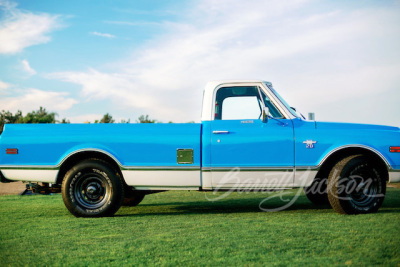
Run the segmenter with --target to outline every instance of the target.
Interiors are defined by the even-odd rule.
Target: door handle
[[[213,131],[213,134],[229,134],[229,131]]]

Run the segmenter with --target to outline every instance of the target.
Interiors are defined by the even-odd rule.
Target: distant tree
[[[1,110],[0,115],[0,132],[2,132],[4,124],[9,123],[54,123],[56,122],[55,118],[57,114],[53,112],[47,112],[45,108],[41,107],[40,106],[39,110],[30,112],[25,116],[23,116],[22,112],[19,110],[14,114],[11,113],[13,112]],[[62,123],[68,123],[70,122],[65,119],[64,118]]]
[[[6,111],[2,110],[0,114],[0,124],[2,125],[6,123],[18,123],[22,122],[22,117],[23,119],[22,113],[19,109],[14,116],[10,111]]]
[[[114,123],[115,121],[112,116],[108,113],[106,113],[100,121],[96,120],[95,119],[95,123]]]
[[[60,121],[56,121],[59,123],[64,124],[70,124],[70,121],[68,119],[64,118]]]
[[[33,111],[29,113],[27,113],[27,115],[23,117],[22,122],[23,123],[54,123],[56,122],[55,118],[57,114],[53,112],[47,112],[45,108],[41,107],[40,108],[40,109],[36,111]]]
[[[142,115],[140,116],[139,117],[137,121],[136,119],[136,123],[156,123],[157,121],[158,120],[151,119],[150,120],[149,115]]]
[[[127,124],[131,123],[130,122],[130,119],[127,120],[121,119],[120,123]]]
[[[0,113],[0,134],[3,130],[4,124],[9,123],[21,123],[23,119],[22,113],[19,109],[15,114],[13,114],[9,111],[4,111],[3,109]]]

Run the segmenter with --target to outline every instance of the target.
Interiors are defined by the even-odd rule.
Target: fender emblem
[[[306,144],[306,148],[309,149],[314,148],[314,144],[318,142],[316,141],[311,140],[307,140],[302,142],[305,144]]]

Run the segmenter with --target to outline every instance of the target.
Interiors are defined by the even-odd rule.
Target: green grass
[[[382,208],[375,214],[352,216],[337,215],[332,209],[317,209],[302,195],[289,209],[278,212],[261,212],[258,207],[265,194],[243,194],[233,193],[228,198],[215,202],[207,201],[203,192],[168,192],[146,196],[145,200],[138,207],[130,208],[122,207],[115,217],[90,219],[73,217],[64,206],[60,195],[46,196],[0,196],[0,265],[122,265],[153,265],[157,264],[166,265],[298,265],[302,264],[323,265],[329,264],[350,265],[381,265],[400,266],[400,189],[388,189],[387,197]],[[277,197],[265,203],[264,207],[273,208],[279,207],[283,203]]]

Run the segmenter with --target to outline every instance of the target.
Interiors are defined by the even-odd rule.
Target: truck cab
[[[210,83],[206,86],[203,103],[202,120],[203,129],[202,162],[202,174],[203,184],[206,189],[241,188],[284,188],[293,187],[295,182],[294,141],[293,123],[292,119],[296,118],[295,113],[288,110],[271,89],[271,83],[258,81],[244,81],[240,82],[219,82]]]

